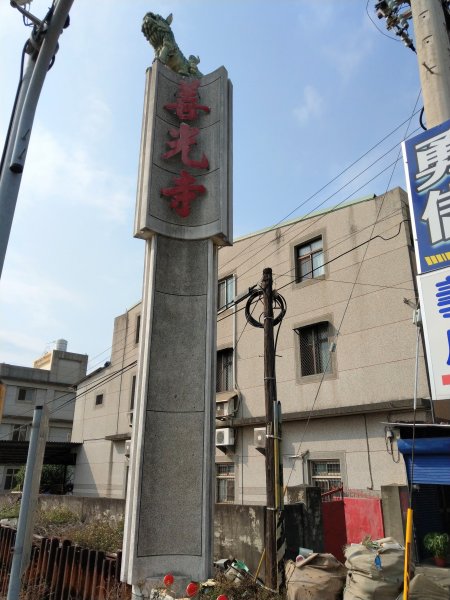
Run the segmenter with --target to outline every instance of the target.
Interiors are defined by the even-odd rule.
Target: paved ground
[[[432,564],[423,563],[419,566],[416,566],[415,572],[416,574],[421,573],[443,587],[450,589],[450,568],[439,568]]]

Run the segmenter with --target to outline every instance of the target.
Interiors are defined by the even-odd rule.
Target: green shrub
[[[65,525],[78,523],[80,519],[77,514],[72,511],[64,505],[60,505],[49,509],[39,511],[37,517],[37,524],[42,526],[57,525]]]
[[[86,524],[81,527],[73,528],[67,535],[74,543],[87,548],[95,550],[100,550],[106,552],[116,552],[122,548],[123,538],[123,520],[116,521],[112,521],[104,519],[100,519],[93,522]]]

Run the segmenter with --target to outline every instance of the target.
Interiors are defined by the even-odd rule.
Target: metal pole
[[[18,600],[21,588],[21,578],[28,565],[30,553],[35,509],[42,469],[43,458],[48,427],[48,415],[47,406],[35,406],[26,466],[23,491],[21,501],[15,542],[12,561],[8,591],[7,600]]]
[[[273,303],[272,272],[271,268],[264,268],[261,288],[263,292],[264,308],[264,377],[266,424],[266,529],[265,535],[266,539],[266,586],[273,590],[277,590],[277,557],[276,534],[277,508],[275,502],[275,463],[274,442],[275,438],[274,417],[274,404],[277,400],[276,393],[275,366],[274,331],[273,320],[274,322]]]
[[[416,42],[416,47],[418,62],[427,127],[430,128],[450,119],[450,47],[447,27],[441,0],[411,0],[411,6]]]
[[[41,90],[51,61],[56,52],[59,37],[66,23],[73,0],[59,0],[49,22],[42,45],[38,52],[36,60],[30,59],[22,82],[23,90],[21,90],[4,164],[0,178],[0,277],[2,272],[9,238],[23,170],[34,118]]]

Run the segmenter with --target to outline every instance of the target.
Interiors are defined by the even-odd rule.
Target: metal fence
[[[23,577],[22,600],[129,600],[131,596],[131,587],[120,581],[121,552],[111,555],[100,551],[83,548],[73,545],[71,541],[54,538],[34,537],[29,567]],[[16,532],[12,527],[0,526],[0,600],[6,599]]]

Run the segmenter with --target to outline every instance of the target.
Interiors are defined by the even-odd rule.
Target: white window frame
[[[217,306],[218,311],[225,310],[233,305],[233,301],[235,296],[235,279],[234,275],[233,275],[223,278],[218,281],[218,285]]]
[[[296,282],[299,283],[322,277],[325,275],[323,235],[317,237],[295,246],[295,266]],[[306,272],[302,274],[301,264],[306,265]]]
[[[231,462],[227,463],[216,463],[216,503],[225,504],[234,504],[236,491],[235,486],[236,479],[235,476],[235,464]]]

